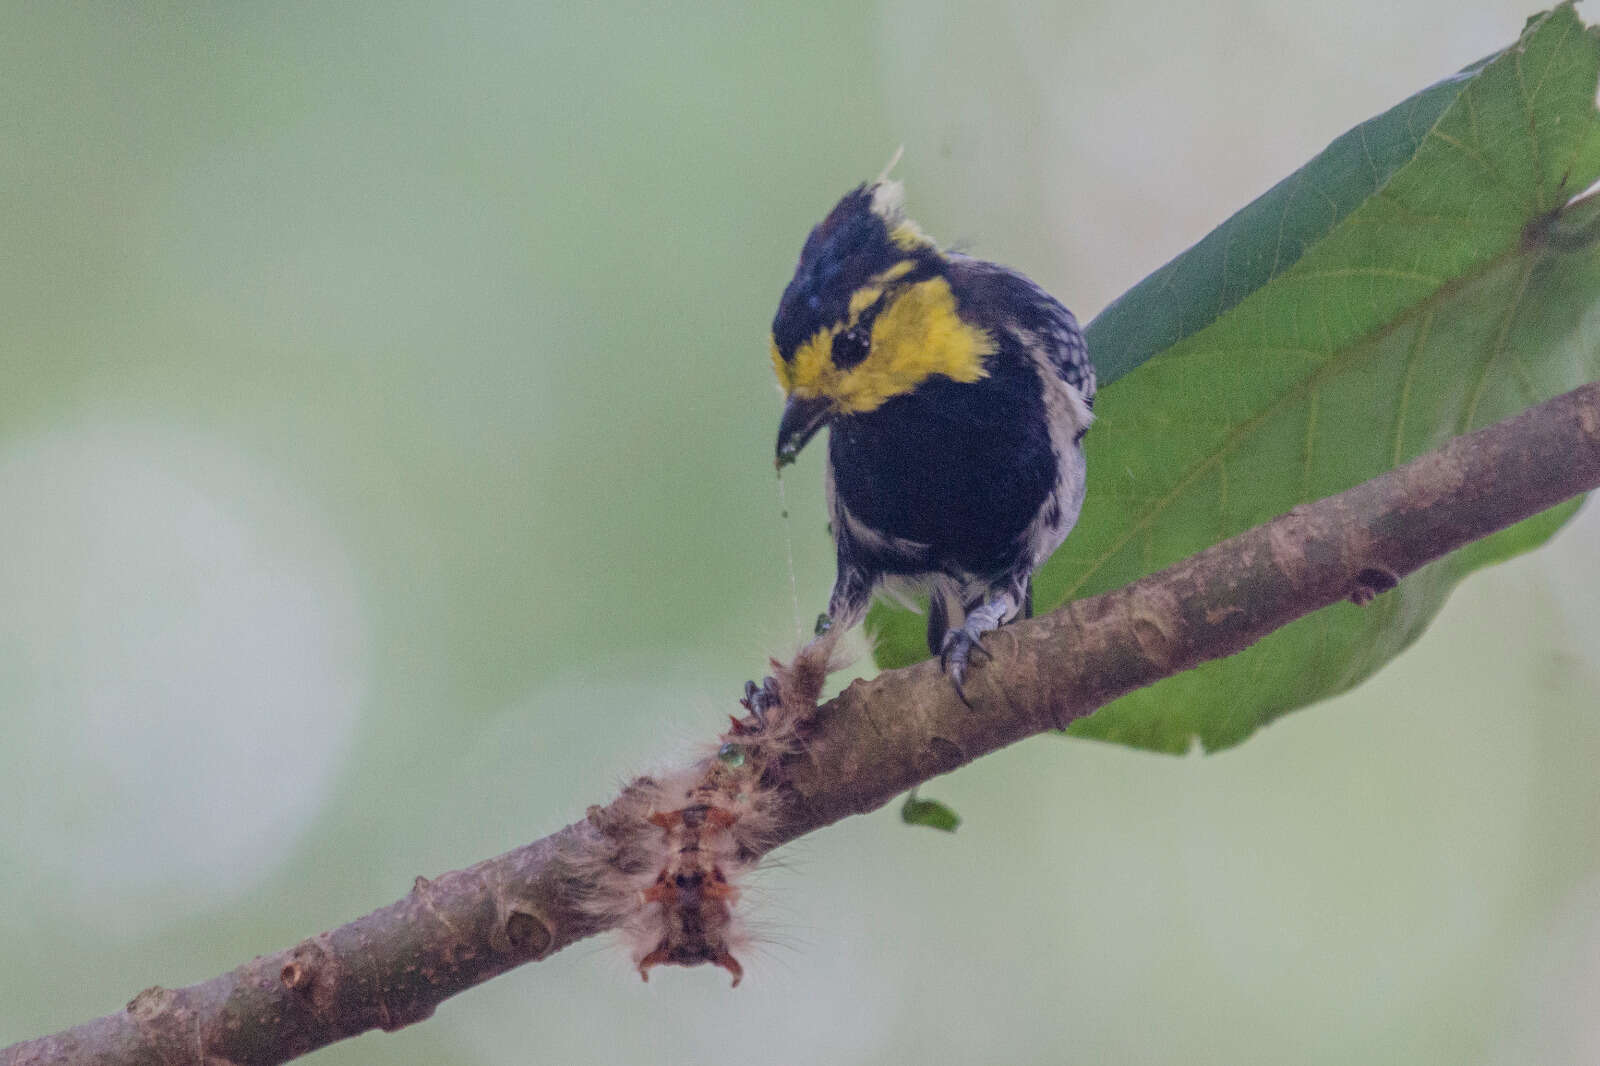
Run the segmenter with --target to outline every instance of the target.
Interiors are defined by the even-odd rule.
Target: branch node
[[[540,958],[548,948],[553,938],[549,926],[530,910],[514,907],[505,919],[505,933],[511,947],[530,958]]]
[[[523,960],[539,959],[549,948],[554,939],[551,922],[545,918],[540,907],[532,900],[521,894],[498,889],[493,893],[497,919],[489,934],[489,946],[498,954],[515,956]]]
[[[126,1006],[126,1012],[138,1022],[147,1022],[171,1008],[177,997],[177,993],[170,989],[157,985],[146,988],[134,996]]]
[[[1357,606],[1366,606],[1378,595],[1397,587],[1398,577],[1390,570],[1380,567],[1369,567],[1361,570],[1355,577],[1348,600]]]
[[[328,933],[324,933],[301,942],[290,951],[288,959],[279,970],[278,977],[284,988],[309,1005],[314,1017],[326,1021],[336,1015],[338,976],[339,968],[330,946]]]
[[[279,976],[281,982],[285,988],[291,991],[298,991],[308,986],[312,978],[311,971],[299,961],[292,959],[281,968]]]

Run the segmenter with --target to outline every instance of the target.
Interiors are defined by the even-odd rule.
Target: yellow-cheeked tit
[[[822,628],[848,629],[862,620],[875,590],[885,582],[929,592],[927,639],[959,691],[969,659],[984,633],[1031,610],[1031,576],[1064,540],[1078,518],[1085,494],[1084,436],[1090,426],[1097,379],[1075,316],[1028,278],[1002,266],[940,249],[903,215],[901,184],[884,180],[850,191],[807,238],[772,325],[772,360],[787,398],[777,438],[777,465],[788,464],[825,425],[829,431],[826,485],[838,570]]]

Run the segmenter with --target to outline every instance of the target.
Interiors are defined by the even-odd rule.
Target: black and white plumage
[[[928,640],[959,687],[970,655],[984,633],[1031,610],[1031,576],[1068,536],[1086,495],[1082,440],[1092,421],[1095,375],[1078,323],[1066,308],[1026,277],[1003,266],[940,250],[901,214],[899,184],[880,182],[850,192],[809,237],[773,324],[773,361],[788,397],[777,444],[779,465],[792,458],[824,424],[830,429],[826,483],[839,569],[826,616],[834,628],[849,628],[861,620],[875,590],[885,584],[926,587],[930,594]]]

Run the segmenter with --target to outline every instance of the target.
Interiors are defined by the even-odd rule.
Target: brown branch
[[[1137,688],[1210,660],[1233,654],[1298,617],[1341,600],[1369,598],[1433,559],[1600,485],[1600,384],[1595,382],[1467,437],[1344,493],[1307,505],[1121,589],[1068,605],[1048,616],[1005,628],[988,639],[994,661],[975,670],[967,687],[977,711],[964,707],[935,664],[926,663],[856,683],[819,710],[803,756],[790,756],[784,768],[785,799],[773,847],[852,814],[873,810],[910,787],[1019,739],[1060,727]],[[275,1064],[372,1028],[394,1029],[421,1020],[448,996],[600,931],[603,922],[581,908],[592,869],[571,858],[601,848],[609,807],[542,840],[432,881],[420,878],[407,897],[346,925],[187,989],[146,989],[119,1013],[0,1051],[0,1066],[49,1063],[144,1064]]]

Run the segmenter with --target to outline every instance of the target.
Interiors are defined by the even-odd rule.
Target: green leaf
[[[901,817],[903,822],[910,825],[921,825],[947,832],[954,832],[960,824],[960,818],[951,808],[937,801],[919,798],[914,788],[906,797],[901,809]]]
[[[1400,167],[1411,160],[1440,115],[1455,101],[1485,60],[1428,88],[1334,140],[1322,153],[1221,224],[1193,247],[1140,282],[1101,312],[1087,329],[1101,387],[1114,382],[1155,355],[1204,328],[1291,265],[1386,183]]]
[[[1038,609],[1121,586],[1304,502],[1342,491],[1463,433],[1600,376],[1600,211],[1589,201],[1567,203],[1600,176],[1600,118],[1595,109],[1600,47],[1567,3],[1534,20],[1513,47],[1357,128],[1107,309],[1089,328],[1090,347],[1107,380],[1129,375],[1102,393],[1088,445],[1090,495],[1077,530],[1035,578]],[[1527,521],[1422,570],[1364,609],[1342,604],[1300,620],[1242,653],[1135,693],[1074,724],[1069,732],[1170,752],[1230,746],[1282,713],[1348,689],[1414,641],[1466,573],[1541,544],[1573,512],[1570,506]],[[880,666],[898,665],[926,657],[917,616],[879,606],[873,612]]]

